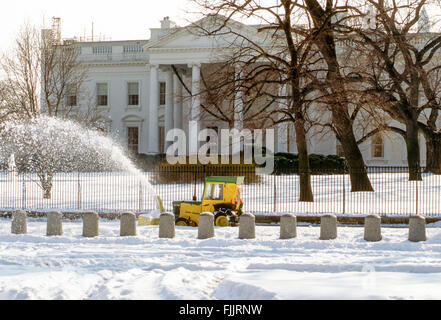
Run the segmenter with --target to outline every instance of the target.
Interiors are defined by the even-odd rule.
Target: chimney
[[[167,17],[163,17],[165,18],[161,21],[161,29],[168,29],[175,28],[176,26],[176,25],[173,21],[172,22],[168,16]]]

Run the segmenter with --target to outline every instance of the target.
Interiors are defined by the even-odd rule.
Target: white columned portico
[[[165,118],[165,136],[167,136],[168,132],[172,130],[174,124],[173,117],[174,97],[174,81],[173,72],[170,68],[170,70],[167,70],[166,88],[167,90],[166,95]],[[164,139],[164,147],[165,153],[171,143],[172,142],[168,142],[167,139]]]
[[[149,121],[148,138],[148,154],[159,154],[159,121],[158,117],[159,99],[159,92],[158,71],[159,65],[150,65],[150,87],[149,112],[148,117]]]
[[[174,124],[174,128],[177,129],[183,129],[183,88],[177,75],[175,73],[173,76],[173,81],[174,103],[173,116]]]
[[[190,116],[189,133],[189,152],[190,156],[194,156],[198,154],[199,147],[198,134],[199,136],[200,125],[199,121],[200,115],[200,109],[201,101],[200,94],[201,68],[201,64],[197,63],[193,63],[188,66],[192,68],[192,95]]]

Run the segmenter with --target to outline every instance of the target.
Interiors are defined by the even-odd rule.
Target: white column
[[[148,138],[148,154],[159,154],[159,121],[158,117],[159,101],[159,94],[158,71],[158,65],[150,65],[150,89],[149,112],[148,117],[149,121]]]
[[[200,106],[201,102],[200,97],[201,64],[191,64],[192,72],[192,99],[190,116],[189,133],[189,150],[190,156],[198,155],[199,145],[198,136],[200,128],[200,122],[199,124],[200,116]]]
[[[183,129],[183,88],[177,75],[173,75],[173,79],[174,105],[174,113],[173,117],[174,121],[174,128],[179,129]]]
[[[236,69],[235,76],[236,83],[235,88],[234,113],[234,129],[239,130],[237,131],[242,131],[243,127],[243,108],[244,110],[243,101],[243,95],[242,90],[240,86],[241,71],[238,69]],[[235,154],[240,153],[241,150],[240,135],[234,135],[232,143],[232,153]]]
[[[174,72],[170,69],[167,73],[166,89],[167,89],[166,95],[165,118],[165,136],[166,138],[168,132],[173,129],[173,116],[174,96],[173,73]],[[164,150],[167,151],[168,147],[170,144],[170,142],[167,142],[167,139],[164,139]]]
[[[288,152],[288,122],[284,122],[277,125],[277,152]],[[282,99],[279,100],[278,110],[283,110],[287,109],[287,99]],[[286,85],[283,85],[279,90],[279,95],[282,96],[286,96]],[[286,114],[280,113],[279,114],[279,120],[284,118]]]

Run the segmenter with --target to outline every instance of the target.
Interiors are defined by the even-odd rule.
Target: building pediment
[[[239,46],[242,45],[245,38],[252,39],[259,42],[265,41],[264,36],[259,33],[256,27],[243,24],[239,22],[231,20],[226,21],[226,18],[219,16],[214,17],[206,17],[186,27],[176,28],[158,40],[150,42],[144,46],[145,50],[151,54],[160,52],[193,50],[197,51],[204,50],[217,50],[220,48],[230,48],[235,45]],[[208,34],[217,30],[222,30],[215,35]]]
[[[145,120],[137,115],[133,114],[127,114],[129,115],[125,115],[121,120],[124,122],[142,122]]]

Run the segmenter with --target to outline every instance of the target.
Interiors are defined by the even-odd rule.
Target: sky
[[[182,27],[201,17],[189,14],[198,10],[191,4],[191,0],[125,0],[121,1],[111,0],[19,0],[7,1],[3,0],[0,16],[0,26],[2,31],[0,35],[0,53],[5,53],[13,44],[13,40],[22,24],[28,22],[39,27],[51,27],[52,16],[61,18],[62,38],[91,36],[93,23],[95,36],[103,35],[109,40],[138,40],[150,38],[150,28],[160,27],[160,22],[165,16],[169,16],[171,20],[176,22]],[[433,14],[432,10],[428,9],[429,15]],[[261,0],[273,2],[277,0]]]
[[[122,1],[108,0],[75,0],[71,1],[61,0],[15,0],[2,2],[2,9],[0,13],[0,26],[2,31],[0,35],[0,51],[4,52],[9,49],[18,30],[23,23],[28,22],[39,27],[51,27],[52,16],[61,18],[62,38],[91,36],[93,22],[95,36],[101,34],[112,40],[122,40],[149,39],[150,35],[149,29],[160,27],[160,21],[163,17],[168,16],[179,25],[184,26],[191,20],[189,0],[126,0]]]

